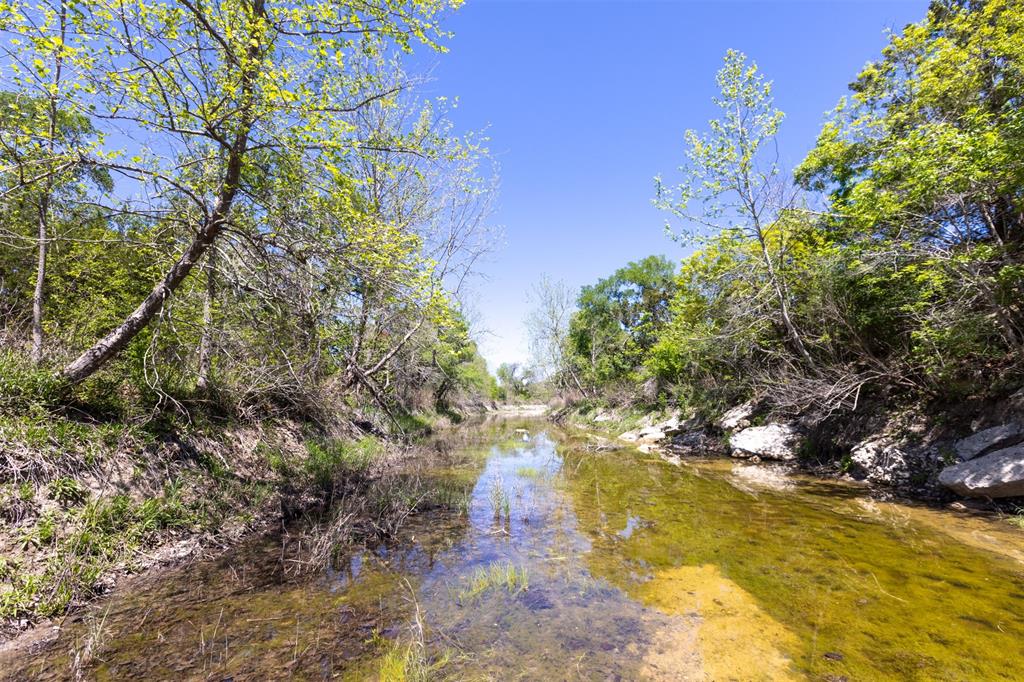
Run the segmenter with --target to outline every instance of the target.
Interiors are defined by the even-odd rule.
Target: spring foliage
[[[674,189],[659,179],[657,203],[682,221],[678,229],[694,247],[671,284],[658,287],[669,299],[663,315],[641,319],[607,312],[623,306],[616,282],[635,281],[636,263],[582,291],[568,340],[569,362],[584,373],[591,388],[608,391],[620,375],[657,379],[663,389],[685,402],[720,405],[754,393],[770,396],[777,408],[828,414],[837,409],[854,409],[866,394],[956,398],[976,394],[997,395],[1020,384],[1024,313],[1024,11],[1016,0],[934,2],[924,20],[893,35],[881,55],[862,70],[823,128],[816,145],[788,183],[769,152],[783,115],[771,106],[771,85],[741,53],[730,51],[718,79],[722,117],[710,123],[708,134],[687,133],[689,149],[681,183]]]
[[[38,367],[86,402],[117,407],[178,404],[192,398],[214,399],[242,415],[277,409],[314,410],[346,401],[390,414],[487,393],[490,387],[458,302],[458,292],[489,242],[486,225],[493,185],[483,138],[453,133],[447,99],[418,100],[414,80],[401,69],[401,56],[416,49],[444,52],[441,17],[459,4],[456,0],[296,3],[273,0],[231,0],[215,3],[108,2],[104,0],[60,0],[53,2],[0,2],[0,27],[4,40],[0,77],[0,331],[11,366],[28,354],[29,327],[38,322],[32,353]]]

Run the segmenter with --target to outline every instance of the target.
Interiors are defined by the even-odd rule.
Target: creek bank
[[[868,418],[827,419],[818,423],[799,419],[773,419],[764,401],[749,401],[724,411],[714,419],[674,411],[642,413],[610,408],[566,410],[561,417],[585,427],[613,434],[618,441],[647,453],[659,453],[671,457],[733,457],[754,464],[773,462],[820,476],[868,482],[877,495],[944,503],[967,497],[990,508],[1019,515],[1024,499],[1024,388],[996,404],[974,408],[974,412],[927,414],[924,407],[887,412],[878,409]]]
[[[49,415],[42,422],[17,417],[0,422],[0,592],[0,642],[16,646],[42,636],[57,623],[132,576],[167,567],[219,556],[244,540],[292,522],[331,523],[338,500],[346,501],[348,517],[339,537],[387,531],[397,523],[370,514],[394,512],[398,520],[436,502],[432,496],[415,491],[403,499],[404,481],[397,481],[398,462],[410,447],[360,415],[338,416],[329,424],[283,419],[149,431],[129,424],[81,421]],[[429,433],[428,418],[417,416],[422,433]],[[431,421],[444,424],[448,417],[436,416]],[[378,490],[380,499],[366,501]]]

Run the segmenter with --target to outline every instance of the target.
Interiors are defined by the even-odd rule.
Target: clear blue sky
[[[812,147],[823,120],[862,66],[877,55],[885,43],[885,30],[923,19],[928,1],[872,2],[807,1],[775,2],[625,2],[470,0],[445,25],[456,34],[449,42],[450,52],[437,59],[428,93],[461,98],[453,119],[461,129],[488,128],[492,150],[501,167],[501,192],[494,221],[505,228],[505,245],[481,266],[486,277],[473,283],[483,352],[493,370],[499,362],[527,360],[523,320],[529,309],[527,295],[533,283],[544,273],[575,288],[607,275],[627,262],[658,252],[679,260],[685,252],[663,234],[665,216],[652,207],[653,176],[660,173],[670,180],[683,157],[682,133],[688,128],[702,129],[714,113],[715,74],[728,47],[746,52],[775,83],[776,104],[787,116],[779,139],[783,160],[790,169]]]

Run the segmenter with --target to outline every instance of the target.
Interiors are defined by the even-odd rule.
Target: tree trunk
[[[247,131],[243,131],[232,145],[220,192],[212,212],[204,221],[199,231],[189,246],[148,295],[122,323],[63,369],[62,376],[69,384],[83,381],[103,366],[107,361],[121,350],[146,326],[161,309],[166,299],[173,294],[181,283],[189,274],[226,225],[229,211],[236,195],[242,164],[248,141]]]
[[[48,241],[49,213],[51,197],[55,181],[51,174],[46,181],[38,202],[38,249],[36,278],[33,295],[32,344],[30,358],[33,365],[40,365],[43,355],[43,319]],[[58,110],[56,97],[62,77],[63,63],[62,53],[58,52],[55,58],[52,83],[53,87],[48,99],[48,148],[49,162],[53,160],[58,129]],[[60,6],[59,23],[59,36],[62,44],[66,36],[66,7],[63,1]]]
[[[789,314],[787,297],[769,252],[764,235],[761,230],[759,222],[755,221],[757,229],[757,235],[760,245],[763,259],[774,291],[779,302],[780,314],[788,335],[794,347],[811,369],[815,369],[814,362],[806,348],[798,331]]]
[[[213,353],[213,342],[214,326],[213,311],[216,294],[216,285],[215,262],[216,250],[211,249],[207,255],[206,270],[206,286],[203,309],[203,328],[200,340],[199,351],[197,388],[205,392],[209,387],[211,373]]]
[[[31,362],[35,365],[39,365],[42,359],[43,349],[43,301],[46,270],[48,239],[48,194],[44,194],[40,199],[38,207],[38,249],[37,268],[33,298],[32,335]]]

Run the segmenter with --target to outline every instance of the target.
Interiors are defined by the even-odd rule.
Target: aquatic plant
[[[492,480],[489,493],[489,497],[494,515],[496,519],[504,518],[509,520],[511,507],[510,498],[505,490],[503,478],[498,474]]]
[[[478,567],[469,578],[467,586],[458,592],[458,602],[463,603],[475,600],[489,590],[503,589],[512,594],[517,594],[529,588],[529,575],[526,567],[517,567],[509,561],[503,562],[494,562],[486,566]]]
[[[93,612],[85,616],[86,631],[83,637],[77,639],[72,654],[70,669],[73,679],[81,680],[86,678],[86,672],[91,663],[96,659],[103,648],[107,637],[106,622],[111,608],[109,604],[102,613]]]
[[[378,673],[378,679],[382,682],[426,682],[437,678],[437,673],[449,663],[451,653],[446,650],[436,659],[431,659],[427,654],[425,646],[422,642],[414,641],[393,646],[380,658]]]
[[[544,474],[539,468],[528,466],[522,466],[516,469],[516,475],[522,478],[538,480],[544,478]]]
[[[447,665],[451,657],[450,651],[446,648],[438,656],[432,657],[428,654],[425,632],[421,609],[416,597],[416,593],[409,581],[404,580],[409,593],[409,599],[414,607],[414,614],[404,641],[395,643],[381,658],[379,663],[378,678],[381,682],[424,682],[437,679],[439,671]]]
[[[430,502],[434,505],[465,516],[468,512],[472,495],[472,488],[457,482],[442,479],[436,482],[430,493]]]

